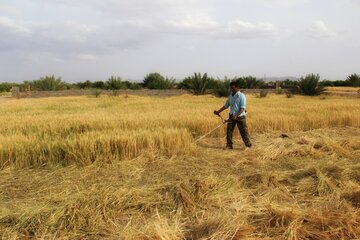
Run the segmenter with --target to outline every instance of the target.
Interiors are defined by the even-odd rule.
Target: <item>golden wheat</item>
[[[4,239],[294,239],[360,239],[360,129],[360,101],[356,98],[329,97],[325,98],[296,96],[290,99],[280,95],[271,95],[264,99],[248,96],[248,121],[254,147],[245,151],[238,135],[235,136],[235,151],[225,151],[224,127],[196,144],[192,143],[197,138],[222,122],[211,113],[223,104],[225,99],[208,96],[197,97],[188,95],[168,98],[127,96],[94,98],[88,97],[71,97],[40,99],[17,99],[0,102],[0,236]],[[285,132],[289,138],[278,137]]]
[[[164,150],[171,153],[185,150],[189,148],[193,139],[207,132],[220,122],[211,112],[223,104],[224,99],[215,98],[210,96],[200,97],[187,96],[164,98],[157,98],[128,96],[126,97],[112,97],[94,98],[78,97],[39,99],[25,99],[9,101],[2,104],[0,122],[0,167],[11,165],[19,166],[38,165],[57,162],[62,164],[75,163],[83,165],[99,160],[108,162],[125,157],[134,157],[143,150],[152,149]],[[266,99],[259,99],[248,95],[249,107],[249,128],[251,133],[263,133],[271,131],[282,131],[307,130],[327,127],[360,126],[360,113],[360,102],[353,99],[339,98],[329,98],[325,100],[320,100],[316,97],[312,98],[300,97],[293,99],[273,95]],[[215,132],[212,136],[224,136],[225,128]]]

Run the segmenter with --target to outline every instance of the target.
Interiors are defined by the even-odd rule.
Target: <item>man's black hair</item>
[[[238,88],[239,86],[237,81],[232,81],[230,84],[230,86],[233,86]]]

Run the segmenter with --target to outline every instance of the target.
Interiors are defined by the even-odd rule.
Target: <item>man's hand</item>
[[[232,115],[232,120],[235,121],[237,121],[238,117],[239,116],[235,115],[233,117]]]
[[[225,110],[225,107],[220,108],[219,110],[215,110],[214,113],[215,114],[219,116],[220,116],[220,113]]]

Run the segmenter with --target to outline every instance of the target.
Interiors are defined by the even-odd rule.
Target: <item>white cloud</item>
[[[167,21],[167,26],[171,32],[177,32],[181,33],[192,32],[196,32],[200,33],[202,32],[213,31],[219,27],[220,25],[219,23],[207,16],[198,17],[198,16],[189,16],[185,18],[180,20],[171,20]]]
[[[324,21],[318,20],[319,21],[315,21],[311,27],[306,30],[308,31],[306,31],[309,36],[316,38],[332,38],[337,36],[338,35],[337,32],[336,32],[332,30],[327,27]]]
[[[12,33],[18,33],[22,34],[25,33],[29,33],[32,31],[26,27],[18,23],[17,23],[11,19],[3,16],[0,16],[0,31],[1,29],[9,31]]]
[[[273,68],[283,69],[281,62],[287,63],[295,55],[307,54],[304,46],[308,43],[301,36],[316,38],[311,47],[316,50],[332,46],[327,52],[334,52],[350,55],[358,55],[359,25],[358,0],[322,0],[316,1],[302,0],[131,0],[16,0],[0,0],[0,66],[19,66],[24,56],[39,61],[38,68],[32,70],[33,64],[28,64],[30,72],[52,65],[54,70],[68,64],[69,75],[75,74],[72,68],[77,67],[86,73],[92,70],[86,67],[99,62],[99,70],[93,73],[104,71],[106,67],[116,69],[123,65],[124,73],[134,75],[155,69],[172,69],[180,74],[185,74],[197,66],[204,69],[235,69],[234,72],[253,68],[255,72]],[[244,61],[241,68],[233,56],[238,53],[261,56],[260,50],[272,52],[271,63],[263,63]],[[227,59],[220,63],[210,57],[217,53]],[[324,38],[333,38],[337,41],[329,41],[327,45],[322,43]],[[176,56],[176,65],[171,68],[173,56]],[[346,64],[356,66],[356,58]],[[238,44],[238,39],[245,39],[246,44]],[[327,21],[307,22],[319,18]],[[210,60],[201,62],[199,56]],[[258,38],[262,41],[251,41]]]
[[[0,15],[16,16],[20,16],[21,15],[21,11],[18,11],[20,10],[12,6],[4,5],[0,5]]]
[[[154,33],[158,30],[150,23],[139,21],[132,20],[128,21],[119,21],[111,23],[103,23],[98,25],[82,24],[74,22],[52,23],[33,23],[26,25],[26,29],[31,29],[31,34],[25,35],[18,34],[16,35],[6,32],[0,40],[0,50],[11,52],[21,55],[34,56],[41,56],[41,61],[62,62],[70,60],[88,61],[97,59],[102,56],[113,55],[128,49],[135,49],[140,46],[146,45],[156,40],[158,35]],[[14,21],[6,21],[12,23]],[[0,34],[1,32],[1,24],[0,26]]]
[[[221,23],[214,20],[209,17],[188,17],[182,20],[172,20],[168,21],[167,25],[167,29],[164,29],[165,32],[180,34],[185,36],[189,34],[196,34],[214,37],[215,38],[223,38],[234,39],[259,38],[268,37],[274,35],[277,31],[276,27],[272,23],[266,22],[252,22],[240,20],[234,20],[227,23]]]
[[[184,17],[186,14],[205,13],[209,10],[203,0],[130,0],[79,0],[75,1],[69,0],[33,0],[35,1],[39,1],[48,5],[51,4],[61,4],[70,8],[92,9],[98,12],[105,13],[107,18],[110,17],[115,17],[118,19],[126,20],[133,19],[165,19],[174,16],[180,16]]]
[[[266,22],[260,22],[256,23],[245,21],[239,20],[236,20],[229,22],[226,27],[222,30],[216,33],[218,37],[231,38],[254,38],[267,37],[273,35],[277,32],[277,30],[273,24]]]
[[[264,4],[269,6],[282,7],[291,7],[309,2],[309,0],[259,0]]]
[[[340,0],[341,3],[346,4],[350,4],[351,6],[355,6],[360,7],[360,1],[358,0]]]
[[[76,54],[75,57],[76,59],[83,60],[92,60],[96,59],[96,56],[92,54],[82,53],[80,54]]]
[[[92,25],[80,24],[73,22],[64,22],[66,23],[54,24],[41,24],[33,26],[36,32],[42,37],[50,41],[60,42],[67,43],[82,43],[86,42],[90,38],[92,34],[99,26]]]

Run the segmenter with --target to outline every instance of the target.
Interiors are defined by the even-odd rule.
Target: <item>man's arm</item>
[[[223,107],[225,106],[222,107],[218,110],[216,111],[215,109],[214,114],[218,115],[227,108]]]
[[[240,109],[237,113],[237,114],[233,116],[233,120],[236,120],[240,114],[244,112],[245,109],[244,108],[240,108]]]
[[[214,114],[219,115],[219,114],[230,106],[230,99],[228,98],[224,106],[223,106],[218,110],[216,111],[215,109]]]

